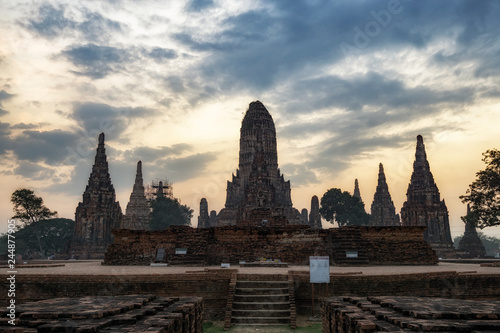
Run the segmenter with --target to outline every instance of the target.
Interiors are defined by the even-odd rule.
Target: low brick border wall
[[[218,269],[192,273],[163,275],[34,275],[16,275],[16,304],[31,301],[61,297],[102,296],[148,294],[169,297],[196,296],[204,298],[205,319],[224,320],[231,278],[236,269]],[[328,296],[377,296],[381,295],[435,297],[478,300],[500,299],[500,274],[491,275],[485,274],[459,274],[454,272],[404,274],[392,275],[340,275],[332,274],[329,289],[330,295],[326,295],[324,284],[314,288],[318,298]],[[299,314],[309,314],[311,310],[311,287],[308,274],[290,271],[294,286],[296,307]],[[5,306],[10,301],[6,294],[0,294],[0,306]],[[7,275],[1,274],[0,279],[6,280]]]

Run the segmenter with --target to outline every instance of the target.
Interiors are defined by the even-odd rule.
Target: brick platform
[[[435,298],[401,297],[385,297],[342,297],[326,298],[322,300],[322,312],[323,332],[340,333],[403,332],[494,332],[500,332],[500,301],[472,301]]]
[[[104,265],[148,265],[154,262],[161,262],[177,265],[193,266],[202,265],[219,265],[223,263],[237,264],[241,261],[252,262],[261,258],[278,259],[289,264],[309,265],[309,256],[329,256],[331,265],[345,266],[362,265],[434,265],[439,262],[435,253],[423,238],[424,227],[364,227],[356,226],[326,229],[316,229],[305,226],[292,226],[271,228],[261,227],[246,227],[234,226],[200,229],[183,226],[173,226],[165,230],[157,231],[144,231],[120,229],[113,230],[114,242],[106,250]],[[187,249],[181,255],[175,252],[180,248]],[[346,252],[354,252],[356,256],[348,256]],[[159,249],[164,254],[158,258]]]
[[[163,297],[131,295],[127,296],[108,296],[73,298],[59,298],[23,304],[16,308],[17,318],[15,327],[7,323],[6,312],[3,311],[0,323],[0,332],[134,332],[143,331],[152,332],[193,333],[202,332],[203,306],[202,298],[197,297],[169,298]]]

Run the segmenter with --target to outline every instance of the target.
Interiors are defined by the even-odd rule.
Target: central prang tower
[[[240,132],[239,167],[236,171],[236,175],[232,174],[232,180],[227,182],[227,192],[225,208],[221,210],[217,217],[217,225],[273,225],[300,224],[300,212],[292,207],[290,181],[285,181],[278,167],[276,133],[274,122],[271,116],[261,101],[251,102],[244,117]]]

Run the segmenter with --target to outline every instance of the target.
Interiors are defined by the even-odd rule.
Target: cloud
[[[161,160],[168,156],[177,156],[189,151],[193,148],[191,145],[184,143],[179,143],[181,144],[176,144],[169,147],[161,147],[155,148],[143,146],[128,150],[123,153],[123,159],[129,161],[143,161],[143,164],[155,164],[159,160]]]
[[[24,161],[26,162],[21,162],[19,166],[14,169],[14,174],[33,180],[53,180],[55,173],[54,169],[47,168],[35,163],[28,162]]]
[[[160,160],[158,167],[162,165],[164,169],[169,180],[173,182],[182,182],[182,181],[201,176],[204,172],[209,162],[216,160],[217,156],[215,153],[202,153],[179,158],[167,158],[164,162]]]
[[[123,64],[130,61],[130,56],[127,50],[108,46],[100,46],[93,44],[88,44],[84,45],[73,45],[62,51],[62,55],[81,70],[72,72],[78,75],[87,76],[93,79],[101,79],[112,73],[115,73],[123,70]]]
[[[41,127],[39,126],[41,125],[31,124],[33,123],[27,124],[26,124],[22,122],[21,123],[15,124],[10,127],[13,129],[22,129],[24,130],[29,129],[33,129]]]
[[[205,10],[214,6],[214,1],[212,0],[191,0],[186,7],[187,7],[187,10],[190,11],[197,12]]]
[[[287,164],[281,165],[280,169],[285,177],[290,179],[291,183],[294,188],[300,188],[301,186],[320,183],[319,179],[314,171],[309,169],[306,165],[289,163]]]
[[[11,133],[10,128],[10,124],[8,123],[4,123],[0,121],[0,155],[5,153],[8,148],[9,150],[10,144],[10,140],[9,136]]]
[[[0,116],[2,116],[8,114],[9,112],[1,108],[0,109]]]
[[[65,147],[68,146],[76,145],[79,136],[74,132],[58,130],[46,131],[36,131],[26,130],[21,134],[14,137],[11,141],[8,149],[13,151],[19,161],[39,162],[44,162],[45,164],[54,166],[64,164],[67,157],[68,153]]]
[[[61,5],[56,7],[46,4],[39,7],[35,13],[33,14],[34,18],[29,20],[27,24],[22,23],[23,26],[41,36],[50,39],[68,35],[76,35],[88,41],[108,41],[111,35],[122,32],[125,28],[123,24],[105,17],[99,13],[80,8],[76,9],[83,16],[83,20],[78,21],[69,17],[65,7]]]
[[[145,54],[146,55],[151,58],[155,61],[159,63],[161,63],[165,61],[166,60],[174,59],[178,57],[178,55],[176,51],[171,49],[167,49],[159,47],[155,47],[150,50],[151,51],[146,51]]]
[[[299,113],[307,113],[312,109],[317,111],[330,108],[339,108],[347,111],[376,110],[385,107],[386,111],[365,114],[379,124],[380,115],[388,115],[380,121],[406,120],[416,115],[413,111],[408,113],[407,109],[433,107],[446,103],[455,104],[471,103],[475,97],[475,92],[474,88],[445,89],[441,90],[423,86],[407,87],[404,81],[386,78],[383,74],[372,72],[345,78],[333,75],[310,79],[300,80],[290,86],[288,90],[280,94],[280,103],[288,112]],[[305,100],[303,96],[309,97]]]
[[[133,107],[115,107],[107,104],[99,103],[74,103],[74,107],[70,117],[76,121],[82,129],[86,132],[89,137],[96,138],[101,132],[105,133],[107,137],[117,139],[127,128],[134,120],[148,118],[157,115],[157,111],[152,109],[141,107],[131,108]]]
[[[2,102],[5,100],[7,100],[13,97],[15,95],[7,93],[5,90],[1,90],[0,93],[0,106],[2,106]],[[8,111],[2,110],[3,112],[7,112]]]
[[[64,14],[64,8],[60,6],[61,7],[56,8],[50,5],[43,5],[38,8],[37,16],[33,19],[28,20],[26,27],[31,30],[44,37],[49,38],[53,38],[59,35],[65,30],[69,28],[75,28],[76,23],[66,18]]]

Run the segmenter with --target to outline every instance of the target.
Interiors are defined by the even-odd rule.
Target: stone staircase
[[[232,304],[228,304],[228,311],[226,313],[226,324],[237,325],[290,325],[295,329],[296,315],[293,293],[293,282],[292,285],[292,296],[290,293],[290,287],[289,280],[287,275],[252,275],[238,274],[234,286],[232,298]],[[229,329],[230,325],[226,325],[226,329]]]

